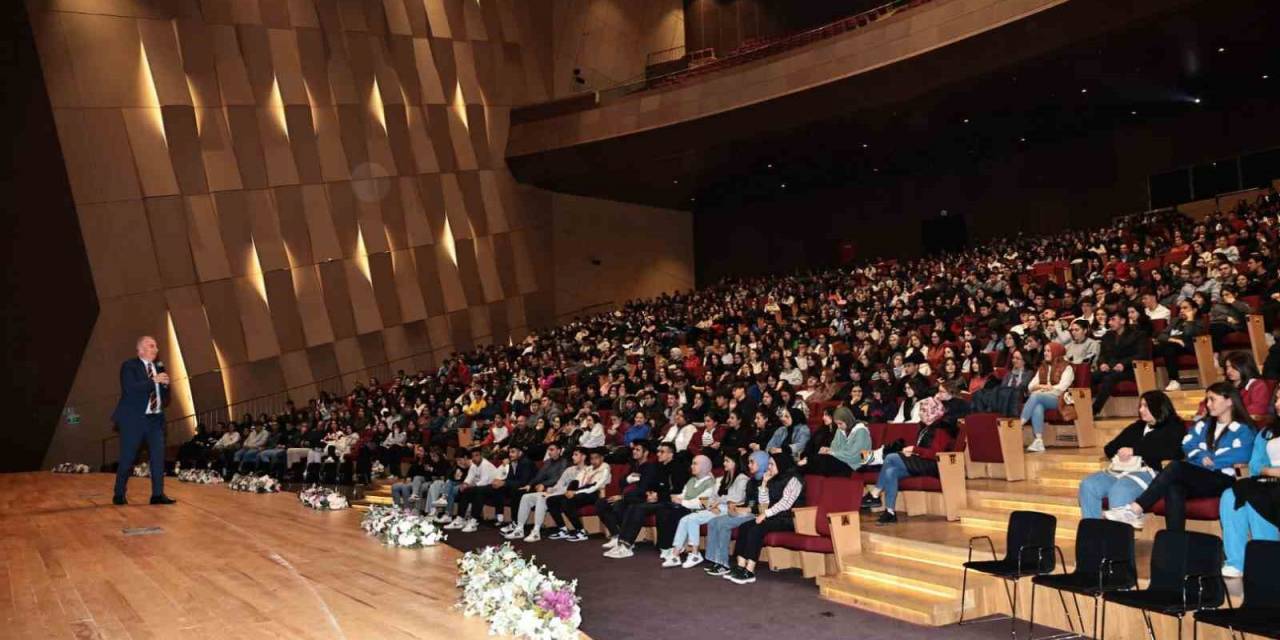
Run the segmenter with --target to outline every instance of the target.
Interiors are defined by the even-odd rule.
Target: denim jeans
[[[1153,475],[1149,472],[1140,472],[1121,478],[1104,471],[1091,474],[1082,480],[1078,494],[1078,498],[1083,518],[1102,518],[1102,500],[1106,499],[1111,509],[1132,503],[1152,481]]]
[[[888,512],[894,512],[899,483],[902,479],[911,476],[901,455],[897,453],[893,453],[886,456],[880,472],[877,484],[882,493],[883,504]]]
[[[1227,565],[1243,571],[1245,562],[1245,550],[1249,540],[1280,540],[1280,531],[1277,527],[1257,513],[1251,505],[1245,504],[1239,509],[1235,509],[1235,495],[1233,489],[1227,489],[1222,495],[1220,501],[1220,514]]]
[[[723,515],[713,519],[707,523],[708,531],[704,555],[707,560],[723,566],[730,566],[729,555],[729,547],[732,531],[749,520],[753,520],[755,516],[749,515]]]
[[[426,508],[429,512],[434,512],[435,508],[435,503],[442,495],[446,500],[446,505],[444,511],[445,515],[450,515],[453,509],[455,500],[461,483],[453,480],[435,480],[428,488]]]
[[[1041,392],[1031,393],[1024,405],[1021,414],[1021,420],[1023,424],[1030,422],[1037,437],[1042,435],[1045,422],[1045,411],[1059,408],[1059,397],[1053,393]]]
[[[674,549],[681,550],[686,544],[696,549],[700,539],[700,526],[720,516],[704,509],[686,515],[681,518],[677,526],[672,545]]]

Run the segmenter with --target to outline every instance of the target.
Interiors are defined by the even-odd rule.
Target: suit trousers
[[[120,446],[119,463],[114,490],[115,496],[124,497],[127,491],[127,483],[132,474],[139,447],[145,441],[149,450],[152,491],[152,497],[163,495],[163,488],[165,468],[165,429],[164,414],[145,414],[139,420],[119,425],[120,431],[119,436]]]

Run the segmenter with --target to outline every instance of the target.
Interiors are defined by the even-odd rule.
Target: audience
[[[1274,424],[1261,431],[1254,442],[1249,465],[1249,477],[1238,480],[1221,495],[1220,514],[1226,557],[1222,572],[1225,577],[1242,577],[1245,564],[1245,548],[1249,540],[1280,540],[1280,530],[1276,529],[1280,521],[1280,483],[1274,479],[1280,477],[1280,439]],[[1280,392],[1272,401],[1273,409],[1280,413]]]
[[[1182,443],[1185,459],[1173,461],[1157,474],[1148,487],[1132,502],[1114,506],[1103,514],[1108,519],[1127,523],[1138,529],[1143,527],[1146,512],[1162,499],[1165,503],[1165,525],[1168,530],[1181,531],[1185,528],[1185,506],[1188,498],[1217,497],[1231,486],[1236,474],[1235,465],[1249,462],[1255,437],[1251,420],[1235,387],[1225,381],[1210,385],[1206,393],[1208,415],[1197,423],[1184,437]]]

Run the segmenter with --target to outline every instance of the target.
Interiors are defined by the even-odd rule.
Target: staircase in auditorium
[[[863,516],[862,553],[845,557],[843,571],[817,579],[821,596],[832,601],[865,609],[917,624],[936,626],[948,625],[959,621],[963,563],[967,560],[970,537],[990,536],[999,555],[1004,556],[1004,537],[1009,514],[1017,509],[1050,513],[1058,517],[1057,543],[1062,547],[1069,571],[1074,565],[1074,539],[1080,516],[1075,494],[1082,478],[1105,467],[1101,446],[1081,449],[1052,448],[1042,454],[1027,454],[1027,480],[1015,482],[986,479],[968,479],[968,507],[961,510],[959,522],[948,522],[940,517],[904,518],[897,526],[876,527],[873,519]],[[964,619],[1009,612],[1008,597],[999,581],[971,572],[968,579]],[[1146,634],[1139,615],[1109,606],[1106,625],[1114,637],[1138,637]],[[1038,588],[1036,621],[1063,629],[1069,628],[1056,594]],[[1151,544],[1155,532],[1163,528],[1163,518],[1149,515],[1145,528],[1137,533],[1139,574],[1146,576]],[[1189,420],[1203,397],[1202,389],[1168,393],[1180,415]],[[1112,418],[1097,421],[1099,443],[1107,442],[1134,419]],[[1029,579],[1019,583],[1019,618],[1026,620],[1030,591]],[[1188,521],[1188,528],[1220,534],[1217,522]],[[985,541],[975,543],[973,560],[990,559],[990,551]],[[1086,624],[1092,624],[1092,603],[1085,599],[1080,605]],[[1157,631],[1167,622],[1170,634],[1177,634],[1172,622],[1157,621]],[[1217,637],[1209,630],[1204,637]],[[1118,628],[1132,633],[1115,633]]]

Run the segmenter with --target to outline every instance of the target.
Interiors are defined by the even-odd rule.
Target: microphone
[[[155,369],[157,374],[164,373],[165,371],[165,364],[161,361],[157,360],[154,364]],[[159,383],[163,386],[168,386],[167,384]]]

